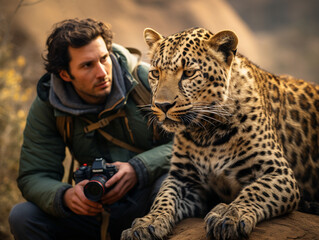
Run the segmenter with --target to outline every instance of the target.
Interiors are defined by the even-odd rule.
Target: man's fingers
[[[108,188],[112,186],[119,181],[120,181],[120,180],[124,175],[125,174],[121,171],[119,171],[114,175],[105,183],[105,187]]]
[[[92,216],[97,214],[103,211],[103,205],[97,202],[94,202],[86,198],[83,191],[83,187],[88,181],[85,182],[83,181],[67,191],[65,194],[65,202],[66,204],[74,213],[82,215],[88,215]]]
[[[82,201],[78,199],[79,200],[75,200],[73,206],[73,211],[78,214],[83,215],[95,215],[101,212],[103,209],[102,205],[99,203],[94,202],[86,199],[85,201]]]
[[[105,204],[111,204],[117,201],[123,197],[129,190],[135,186],[137,182],[137,178],[136,173],[134,169],[129,163],[121,162],[114,162],[113,164],[117,167],[118,171],[115,175],[106,182],[105,187],[108,188],[114,186],[107,194],[102,197],[102,203]]]
[[[116,186],[108,193],[102,198],[103,203],[107,204],[111,204],[121,199],[130,189],[134,187],[134,184],[128,180],[118,182]]]
[[[86,198],[85,193],[84,195],[83,187],[81,186],[75,186],[75,194],[80,201],[80,203],[82,203],[89,206],[93,208],[101,209],[103,207],[102,204],[101,204],[97,202],[92,201]]]
[[[94,216],[101,212],[101,210],[92,208],[87,208],[84,206],[82,207],[78,205],[74,208],[74,212],[79,215],[85,215]]]

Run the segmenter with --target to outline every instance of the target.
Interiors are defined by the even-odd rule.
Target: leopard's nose
[[[165,113],[174,106],[175,106],[176,102],[172,103],[164,102],[165,103],[160,103],[156,102],[155,105],[157,107],[163,111]]]

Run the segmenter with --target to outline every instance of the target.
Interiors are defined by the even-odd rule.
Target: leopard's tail
[[[318,215],[319,215],[319,202],[311,202],[303,200],[302,199],[299,203],[298,210],[302,212]]]

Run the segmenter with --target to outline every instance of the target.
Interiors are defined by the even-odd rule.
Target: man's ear
[[[215,51],[220,52],[224,55],[224,61],[229,65],[230,65],[233,59],[236,54],[238,42],[238,39],[235,33],[231,31],[223,31],[213,35],[207,42],[208,46],[214,49]]]
[[[62,70],[59,72],[59,76],[65,81],[68,82],[72,81],[72,79],[69,74],[66,70]]]

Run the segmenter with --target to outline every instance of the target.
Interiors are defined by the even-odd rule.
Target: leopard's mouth
[[[163,129],[164,129],[169,132],[173,132],[180,131],[184,130],[187,126],[191,125],[191,124],[196,117],[196,114],[192,114],[186,114],[182,116],[179,116],[178,121],[174,120],[176,119],[169,118],[167,115],[164,120],[159,122]]]
[[[177,131],[179,130],[183,130],[180,128],[184,125],[180,123],[182,122],[178,122],[173,120],[169,118],[165,118],[163,121],[159,122],[159,124],[164,130],[168,132],[172,132],[172,133]]]

